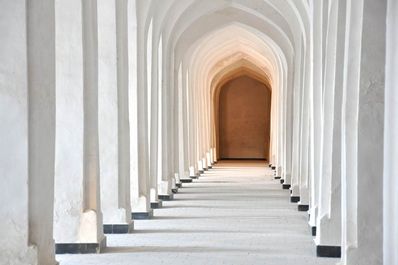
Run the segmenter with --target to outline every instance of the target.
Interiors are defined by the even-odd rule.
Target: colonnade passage
[[[285,264],[398,265],[398,54],[398,2],[393,0],[57,0],[0,0],[0,265],[139,264]]]
[[[58,255],[59,262],[66,265],[81,264],[184,264],[200,265],[205,264],[264,264],[285,265],[308,264],[325,265],[336,264],[338,258],[317,258],[314,253],[313,242],[307,225],[308,213],[298,212],[295,206],[288,201],[289,191],[280,189],[280,183],[274,179],[274,173],[265,162],[254,160],[226,160],[219,162],[191,183],[184,184],[172,201],[164,201],[162,208],[154,210],[154,217],[149,220],[137,220],[134,224],[135,231],[127,235],[107,235],[107,247],[102,254],[76,255]]]

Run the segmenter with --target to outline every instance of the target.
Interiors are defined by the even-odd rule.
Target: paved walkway
[[[307,213],[297,211],[297,206],[289,202],[288,191],[281,189],[281,185],[273,178],[271,170],[259,162],[239,162],[229,161],[219,163],[211,170],[190,184],[185,184],[173,201],[164,202],[164,208],[155,210],[153,220],[135,220],[135,233],[127,235],[107,235],[108,247],[102,255],[57,255],[61,265],[131,265],[135,264],[200,265],[236,264],[249,265],[253,264],[270,265],[329,265],[338,263],[337,259],[315,258],[315,247],[307,223]]]

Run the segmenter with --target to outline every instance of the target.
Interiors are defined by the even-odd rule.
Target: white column
[[[172,185],[171,178],[174,177],[173,167],[172,167],[174,159],[171,155],[170,148],[172,148],[172,138],[173,138],[171,130],[172,126],[171,126],[173,117],[172,113],[172,109],[170,101],[172,96],[173,96],[171,91],[172,89],[169,85],[168,80],[172,74],[174,68],[171,68],[170,61],[171,56],[169,52],[166,47],[163,47],[164,51],[168,51],[163,53],[168,55],[163,59],[166,59],[163,65],[163,79],[164,81],[161,88],[161,98],[160,96],[161,103],[160,103],[162,112],[161,121],[161,130],[159,130],[161,137],[160,145],[161,153],[161,168],[159,168],[161,175],[160,175],[158,191],[159,195],[159,199],[167,200],[172,198],[172,191],[171,193]]]
[[[54,253],[53,226],[54,180],[55,117],[55,35],[54,2],[46,0],[33,0],[31,1],[1,1],[0,18],[0,32],[1,36],[0,47],[0,138],[0,174],[2,178],[0,189],[0,235],[0,263],[20,265],[31,264],[52,265],[56,264]]]
[[[299,185],[300,163],[300,117],[302,86],[300,82],[300,78],[301,58],[302,54],[298,53],[294,61],[294,71],[295,69],[293,91],[293,117],[292,140],[292,175],[289,184],[288,179],[284,180],[286,181],[283,185],[284,189],[290,188],[292,192],[292,196],[299,196]]]
[[[323,112],[322,157],[320,181],[320,192],[322,195],[319,199],[318,206],[317,231],[316,237],[317,251],[318,256],[334,257],[340,256],[341,250],[340,246],[341,244],[341,121],[343,74],[344,54],[345,27],[346,5],[341,1],[334,1],[331,6],[328,28],[328,37],[326,47],[325,91],[323,98],[324,105]]]
[[[303,67],[302,65],[303,73],[302,82],[303,86],[302,97],[302,110],[301,119],[302,123],[301,134],[301,162],[299,182],[299,202],[298,209],[301,211],[307,211],[309,206],[309,175],[310,151],[310,140],[309,136],[310,124],[310,110],[309,106],[310,100],[310,91],[311,87],[310,76],[310,63],[309,50],[303,51]],[[294,197],[290,198],[294,200]],[[304,43],[301,44],[304,46]]]
[[[321,144],[322,118],[322,85],[323,73],[322,40],[323,35],[322,30],[323,17],[324,9],[323,0],[317,1],[313,0],[311,4],[312,14],[312,41],[313,45],[312,49],[313,65],[313,82],[311,94],[312,94],[312,115],[311,113],[312,121],[311,144],[313,160],[312,159],[313,176],[311,180],[311,193],[310,218],[309,223],[313,230],[315,228],[317,220],[316,220],[318,208],[319,188],[319,180],[321,172],[320,170]]]
[[[56,41],[56,84],[57,90],[56,97],[57,109],[55,181],[55,221],[54,234],[58,253],[99,252],[106,242],[103,233],[102,215],[100,204],[98,130],[98,75],[96,1],[90,0],[85,1],[77,0],[64,0],[56,2],[56,26],[57,30]]]
[[[383,164],[384,89],[386,22],[386,1],[379,1],[365,0],[363,1],[348,1],[347,11],[348,27],[346,33],[347,38],[346,50],[344,94],[343,103],[343,153],[342,188],[342,259],[344,264],[373,264],[378,265],[382,264],[383,222],[382,217],[383,213],[381,165]]]
[[[178,180],[182,179],[185,181],[190,181],[188,169],[187,156],[187,126],[186,119],[187,115],[186,110],[186,78],[184,76],[183,66],[181,62],[178,73],[178,120],[179,120],[178,124],[178,128],[179,150],[178,154],[179,158]]]
[[[383,244],[384,248],[384,264],[394,265],[398,265],[398,225],[397,227],[398,219],[398,165],[396,162],[398,157],[398,125],[397,121],[398,113],[398,92],[397,88],[398,82],[398,54],[396,49],[398,42],[398,2],[389,0],[387,12],[387,36],[386,67],[385,115],[384,152],[384,188],[383,192],[384,196],[384,217],[383,215],[384,222],[383,226],[384,236],[384,240]]]
[[[152,72],[150,76],[152,79],[150,92],[151,104],[150,121],[151,125],[150,136],[150,156],[149,160],[150,172],[150,194],[151,208],[157,208],[161,207],[162,203],[158,198],[158,173],[160,169],[158,165],[159,151],[158,147],[159,145],[159,103],[159,90],[162,85],[162,73],[163,55],[162,51],[163,47],[163,40],[161,36],[158,42],[156,41],[157,39],[153,42],[152,67]],[[156,31],[156,22],[154,25],[155,29],[153,30]]]
[[[129,133],[128,110],[128,85],[127,72],[128,68],[127,59],[127,0],[118,1],[98,0],[98,45],[99,67],[99,83],[98,87],[99,97],[99,133],[100,155],[101,194],[101,203],[103,211],[104,227],[104,233],[129,233],[132,229],[130,198],[129,180],[130,176],[129,167]]]
[[[128,17],[129,55],[129,91],[130,133],[130,162],[131,176],[130,180],[131,192],[131,206],[134,219],[143,218],[150,218],[152,215],[152,210],[150,207],[150,189],[149,166],[148,161],[149,157],[148,152],[148,130],[147,107],[147,95],[145,75],[146,67],[146,45],[145,17],[142,17],[140,2],[128,1]]]

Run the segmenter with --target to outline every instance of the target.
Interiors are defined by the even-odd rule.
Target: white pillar
[[[146,18],[141,15],[146,13],[141,11],[140,1],[128,1],[128,12],[129,52],[129,96],[130,100],[129,104],[130,108],[130,156],[131,176],[130,180],[131,192],[131,206],[134,219],[142,218],[150,218],[153,213],[150,207],[150,185],[148,155],[148,134],[147,103],[146,77],[145,73],[146,69],[146,34],[144,22]]]
[[[294,69],[296,74],[294,74],[294,81],[293,90],[294,88],[293,97],[293,117],[292,140],[292,175],[289,184],[288,179],[284,180],[286,181],[283,185],[284,190],[290,188],[292,192],[292,196],[299,196],[299,185],[300,163],[300,125],[301,101],[302,90],[303,88],[300,80],[301,60],[302,53],[298,53],[295,59],[294,64]]]
[[[344,68],[340,66],[344,64],[344,52],[346,16],[346,5],[341,1],[334,1],[331,7],[328,28],[328,37],[326,46],[325,73],[325,92],[323,96],[323,114],[322,149],[320,183],[320,195],[318,205],[317,232],[316,236],[317,252],[318,256],[333,257],[340,257],[341,253],[341,147],[341,126],[342,92]]]
[[[99,252],[105,244],[100,203],[99,166],[98,129],[98,75],[96,1],[90,0],[85,1],[77,0],[62,0],[56,2],[56,26],[57,30],[56,41],[56,85],[57,89],[56,96],[57,109],[55,181],[55,222],[54,232],[57,253]]]
[[[384,124],[385,128],[384,139],[384,188],[383,193],[384,209],[383,223],[384,239],[383,243],[384,249],[384,264],[394,265],[398,265],[398,225],[397,227],[398,219],[398,164],[396,163],[398,156],[398,125],[397,121],[398,113],[398,92],[397,88],[398,82],[398,54],[396,49],[398,42],[398,2],[389,0],[387,12],[387,39],[386,62],[385,113],[385,120]]]
[[[311,94],[312,102],[312,109],[311,118],[312,116],[311,138],[312,158],[313,156],[312,164],[313,174],[312,172],[311,187],[310,218],[309,224],[315,232],[317,219],[316,221],[318,208],[319,188],[319,181],[321,172],[320,168],[321,160],[320,161],[321,153],[321,142],[322,120],[322,100],[323,60],[322,51],[323,49],[322,42],[323,33],[322,31],[324,8],[323,0],[317,1],[313,0],[311,3],[312,16],[312,31],[311,31],[313,47],[312,46],[313,74],[313,82]]]
[[[46,0],[34,0],[30,1],[1,1],[0,18],[0,32],[1,36],[0,47],[0,138],[0,174],[2,178],[0,189],[0,235],[0,263],[18,265],[31,264],[52,265],[56,264],[54,253],[53,226],[55,125],[55,35],[54,2]]]
[[[172,134],[171,127],[173,116],[172,107],[170,101],[173,95],[171,91],[172,89],[168,84],[168,79],[173,71],[170,65],[171,54],[167,53],[162,54],[168,54],[168,56],[164,58],[166,59],[164,64],[163,62],[163,73],[164,81],[161,88],[160,107],[161,107],[161,128],[162,128],[159,132],[161,136],[161,141],[159,144],[161,155],[160,171],[160,175],[158,191],[159,195],[158,198],[164,200],[168,200],[173,197],[171,189],[172,189],[172,179],[175,173],[173,169],[174,158],[173,158],[169,149],[173,147],[172,144]],[[164,50],[167,51],[167,47],[163,47]]]
[[[163,40],[161,35],[157,43],[156,37],[152,45],[153,45],[152,64],[152,71],[148,78],[152,78],[150,91],[147,91],[150,93],[151,103],[150,121],[151,125],[150,136],[150,157],[149,161],[150,171],[150,194],[151,208],[161,208],[162,202],[158,198],[158,178],[160,167],[158,166],[159,162],[159,125],[159,91],[162,85],[162,75],[163,53],[162,54],[163,46]],[[156,22],[154,25],[154,30],[156,33]]]
[[[131,231],[133,227],[131,216],[129,180],[130,176],[129,165],[129,131],[128,112],[127,39],[127,0],[118,1],[98,0],[98,45],[99,67],[99,82],[98,86],[99,98],[99,133],[100,155],[101,195],[101,203],[103,211],[104,229],[104,233],[127,233]]]
[[[383,163],[384,89],[386,22],[386,1],[363,0],[365,1],[348,1],[347,12],[346,51],[345,65],[346,73],[344,87],[343,109],[342,190],[342,259],[344,264],[367,264],[382,265],[383,233],[382,218],[383,212],[381,167]]]
[[[309,106],[310,100],[310,91],[311,87],[310,76],[310,63],[309,50],[305,50],[303,56],[302,70],[303,72],[302,80],[303,88],[302,94],[301,123],[301,161],[299,181],[299,189],[300,193],[299,195],[298,210],[303,211],[307,211],[309,206],[309,173],[310,157],[310,140],[309,136],[310,126],[310,110]],[[291,199],[295,199],[292,196]],[[304,45],[304,42],[301,44]]]
[[[179,153],[178,151],[179,161],[179,166],[178,171],[179,171],[177,183],[181,183],[179,179],[183,179],[183,181],[189,182],[190,180],[189,170],[188,153],[187,155],[188,149],[188,144],[187,115],[187,107],[186,109],[187,101],[187,83],[186,76],[183,70],[183,64],[181,63],[179,68],[178,75],[178,121],[179,119],[178,125]]]

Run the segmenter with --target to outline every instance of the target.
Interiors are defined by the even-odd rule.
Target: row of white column
[[[397,197],[391,187],[396,187],[393,163],[395,156],[393,149],[394,127],[394,103],[396,99],[393,93],[395,53],[393,48],[396,43],[396,5],[390,1],[375,1],[365,0],[359,1],[327,0],[311,2],[312,32],[312,40],[306,48],[301,69],[302,80],[299,86],[295,86],[293,122],[292,177],[286,176],[287,172],[283,167],[281,176],[285,183],[283,187],[291,189],[291,202],[298,202],[298,210],[307,210],[310,215],[309,224],[312,228],[318,256],[342,256],[342,264],[383,264],[383,252],[385,264],[397,264],[396,207]],[[387,24],[390,28],[386,35],[386,19],[387,9],[389,14]],[[383,164],[384,166],[384,189],[383,193]],[[384,85],[385,78],[391,82]],[[387,62],[386,66],[386,43],[387,45]],[[388,100],[385,106],[384,97]]]
[[[43,0],[27,1],[1,1],[0,22],[1,39],[0,50],[2,60],[0,64],[1,110],[0,119],[2,123],[1,134],[0,168],[3,176],[0,197],[3,203],[0,208],[1,220],[0,264],[56,264],[54,253],[99,252],[106,244],[104,233],[127,233],[133,229],[133,217],[149,219],[152,214],[151,202],[159,204],[159,199],[172,199],[172,190],[176,188],[175,173],[179,173],[177,148],[179,140],[173,128],[177,123],[173,106],[177,91],[170,94],[164,92],[161,81],[152,87],[147,83],[147,43],[144,22],[137,11],[136,1],[80,0],[51,1]],[[147,112],[149,93],[151,112]]]

